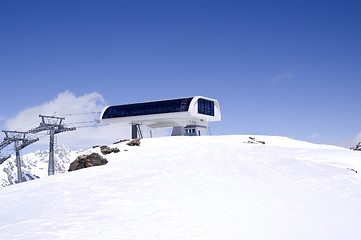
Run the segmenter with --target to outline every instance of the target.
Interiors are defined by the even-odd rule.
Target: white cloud
[[[24,110],[17,114],[17,116],[6,121],[5,125],[8,130],[18,130],[25,131],[29,126],[27,125],[32,125],[36,123],[40,123],[39,115],[53,115],[57,116],[62,114],[73,113],[77,113],[92,112],[101,111],[105,104],[103,97],[97,93],[92,93],[88,94],[78,97],[68,91],[64,91],[66,92],[61,93],[54,99],[44,104],[28,108]]]
[[[293,78],[294,76],[294,74],[289,72],[285,72],[287,73],[283,73],[276,76],[271,80],[271,83],[275,84],[281,82],[289,80]]]
[[[317,133],[315,133],[311,135],[310,134],[309,138],[314,139],[319,137],[319,134]]]
[[[112,125],[101,126],[95,127],[89,127],[83,128],[79,127],[76,131],[61,133],[63,134],[58,134],[58,144],[63,144],[71,147],[76,149],[81,148],[88,148],[95,145],[107,145],[112,143],[118,140],[125,139],[129,139],[130,135],[130,127],[128,126],[112,124]]]
[[[97,120],[106,103],[101,94],[95,92],[83,95],[84,96],[75,96],[75,94],[69,91],[65,91],[52,100],[43,104],[25,109],[19,113],[14,118],[8,119],[5,123],[6,129],[10,130],[27,131],[32,128],[39,126],[41,120],[38,115],[51,115],[60,116],[64,115],[66,126],[73,126],[78,127],[76,131],[57,134],[57,140],[58,144],[63,144],[73,148],[87,148],[96,144],[108,144],[120,139],[129,138],[130,134],[130,130],[129,126],[110,125],[108,126],[96,126],[95,118]],[[49,138],[44,136],[47,134],[44,131],[40,140],[37,144],[48,144]],[[89,126],[94,125],[94,127]]]

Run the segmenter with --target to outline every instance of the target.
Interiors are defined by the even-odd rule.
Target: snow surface
[[[0,239],[265,239],[269,240],[298,239],[361,239],[361,157],[361,152],[331,146],[311,144],[282,137],[254,136],[258,140],[266,141],[266,144],[248,144],[248,136],[206,136],[202,137],[171,137],[148,139],[143,139],[140,146],[127,146],[124,142],[111,146],[120,148],[121,152],[105,155],[109,162],[106,166],[94,167],[26,182],[0,189]],[[88,150],[99,153],[99,148]]]

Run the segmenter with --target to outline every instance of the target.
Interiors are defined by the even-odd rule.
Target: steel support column
[[[48,172],[48,176],[53,175],[54,175],[54,130],[50,130],[49,133],[50,131],[50,136],[49,153],[49,159]]]
[[[134,139],[138,138],[137,129],[138,128],[137,124],[132,124],[131,130],[132,132],[132,139]]]
[[[21,183],[22,181],[22,176],[21,165],[20,154],[20,150],[19,141],[17,140],[16,139],[15,144],[16,159],[17,171],[18,183]]]

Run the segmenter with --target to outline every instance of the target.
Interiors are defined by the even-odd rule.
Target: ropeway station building
[[[130,104],[111,106],[106,107],[102,112],[100,118],[101,122],[108,124],[127,124],[131,125],[132,133],[132,138],[138,138],[143,136],[140,130],[141,125],[147,126],[151,128],[166,128],[173,127],[172,136],[197,136],[206,135],[206,129],[210,121],[221,121],[221,114],[219,104],[217,100],[200,96],[194,96],[196,97],[191,97],[172,99]]]

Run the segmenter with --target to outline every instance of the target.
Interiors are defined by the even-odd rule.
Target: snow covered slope
[[[84,169],[73,172],[47,177],[0,189],[0,239],[248,239],[286,240],[293,239],[360,239],[361,231],[359,224],[361,220],[361,152],[330,146],[312,144],[279,137],[255,136],[256,140],[263,140],[265,144],[248,144],[248,136],[205,136],[203,137],[172,137],[142,140],[140,146],[129,147],[124,143],[113,145],[122,151],[104,156],[109,160],[108,165]],[[99,148],[91,150],[99,152]]]

